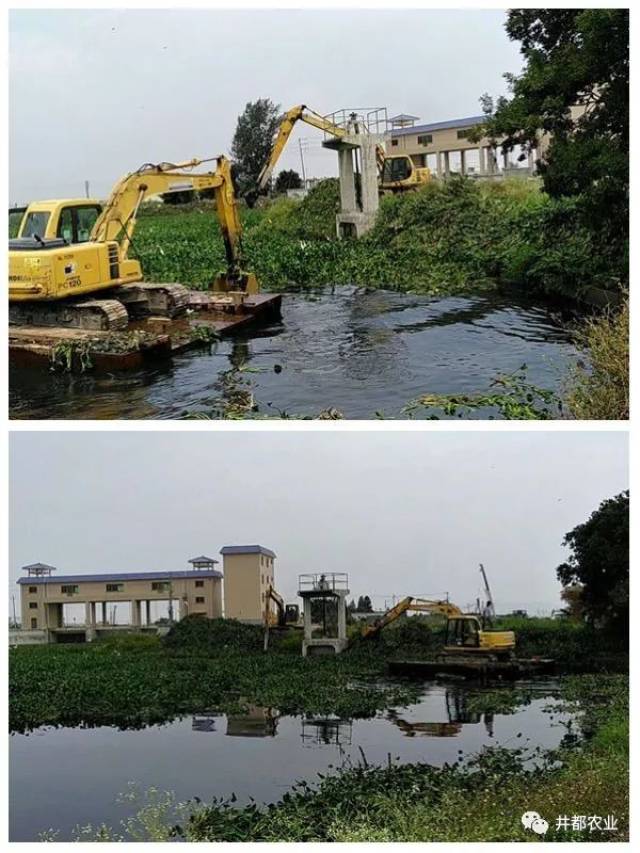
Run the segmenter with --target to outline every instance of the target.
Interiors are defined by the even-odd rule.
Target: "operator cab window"
[[[394,157],[386,160],[384,165],[383,178],[383,182],[392,182],[405,180],[410,177],[411,173],[408,158],[402,157]]]
[[[38,236],[43,240],[46,231],[50,215],[49,211],[36,212],[32,211],[27,214],[20,236],[26,238]]]
[[[86,206],[72,206],[64,208],[61,212],[58,225],[57,236],[63,238],[67,243],[72,244],[89,242],[92,229],[100,213],[100,208],[94,205],[88,205]]]

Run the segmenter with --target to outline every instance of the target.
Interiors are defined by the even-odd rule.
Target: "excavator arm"
[[[231,174],[231,163],[224,155],[215,158],[195,159],[176,164],[166,163],[145,165],[121,179],[115,186],[92,230],[91,239],[97,242],[119,240],[121,258],[126,259],[135,228],[139,209],[142,202],[151,195],[190,190],[214,189],[216,213],[220,226],[224,243],[229,277],[233,280],[241,275],[241,227]],[[192,173],[192,169],[213,160],[217,161],[215,171],[202,173]]]
[[[266,188],[275,167],[297,122],[302,121],[336,137],[340,137],[346,135],[346,130],[331,122],[319,114],[309,109],[304,105],[298,105],[287,111],[282,119],[268,160],[260,173],[256,187],[251,196],[253,201]]]
[[[424,612],[434,614],[441,614],[447,617],[458,616],[463,612],[455,605],[443,600],[431,600],[416,598],[408,596],[388,610],[378,619],[364,628],[361,634],[362,638],[369,638],[377,634],[385,627],[394,621],[407,611]]]

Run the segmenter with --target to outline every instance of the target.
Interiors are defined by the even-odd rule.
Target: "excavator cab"
[[[480,647],[480,626],[477,618],[472,616],[461,616],[447,619],[445,646],[464,649]]]

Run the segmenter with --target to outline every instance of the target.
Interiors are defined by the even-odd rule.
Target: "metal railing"
[[[389,126],[386,107],[371,108],[371,107],[363,108],[343,108],[323,117],[329,121],[349,133],[380,134],[387,133]]]
[[[299,577],[298,589],[300,594],[312,592],[327,593],[348,590],[348,573],[316,573],[314,574],[301,574]]]

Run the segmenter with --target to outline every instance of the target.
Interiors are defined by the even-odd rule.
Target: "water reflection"
[[[526,362],[528,382],[554,390],[578,357],[569,333],[548,310],[518,297],[492,294],[437,298],[386,291],[341,287],[310,293],[285,295],[282,320],[232,339],[222,339],[210,347],[178,356],[170,363],[136,372],[105,376],[64,376],[13,367],[10,372],[11,417],[34,418],[177,418],[187,412],[224,410],[237,387],[229,389],[227,376],[244,367],[242,391],[252,392],[262,412],[314,415],[332,406],[348,417],[372,418],[378,410],[396,418],[409,401],[422,394],[484,393],[498,374],[511,373]]]
[[[332,745],[341,747],[350,746],[352,742],[353,720],[330,717],[323,718],[305,717],[301,723],[301,738],[303,745],[307,747]]]
[[[226,735],[234,737],[261,738],[276,736],[279,713],[276,709],[269,707],[254,706],[250,706],[241,714],[227,715]]]

